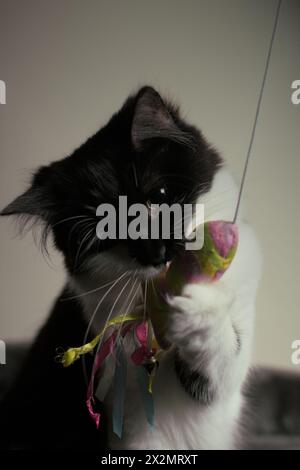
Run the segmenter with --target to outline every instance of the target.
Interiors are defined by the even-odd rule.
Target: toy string
[[[240,206],[241,199],[244,187],[245,180],[247,172],[253,145],[259,115],[261,106],[262,98],[264,90],[271,57],[272,50],[277,28],[282,0],[278,0],[278,2],[274,22],[273,29],[269,46],[266,62],[264,73],[261,86],[255,115],[249,144],[244,167],[240,186],[238,196],[237,203],[233,220],[233,224],[236,222]]]

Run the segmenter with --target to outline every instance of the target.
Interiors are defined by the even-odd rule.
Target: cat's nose
[[[145,266],[154,266],[156,267],[167,263],[169,260],[168,250],[167,250],[164,242],[160,240],[143,240],[139,239],[129,246],[129,251],[132,256],[137,259],[138,262]]]
[[[153,266],[157,266],[163,264],[165,264],[167,260],[166,257],[166,249],[165,245],[162,245],[156,249],[152,256],[152,262]]]

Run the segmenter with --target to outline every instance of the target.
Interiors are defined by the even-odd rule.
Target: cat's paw
[[[192,340],[203,341],[207,338],[207,336],[213,334],[213,329],[217,330],[221,327],[227,316],[234,299],[233,293],[221,283],[217,282],[208,284],[189,284],[185,286],[181,296],[175,296],[168,299],[169,306],[168,339],[170,342],[179,346],[187,346]]]

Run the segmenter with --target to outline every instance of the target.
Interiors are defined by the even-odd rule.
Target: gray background
[[[62,157],[70,152],[103,124],[137,86],[149,83],[179,102],[186,117],[199,126],[227,160],[238,181],[241,174],[251,129],[277,2],[270,0],[105,1],[83,0],[20,1],[2,0],[0,4],[0,78],[7,83],[7,105],[0,105],[0,153],[1,157],[0,206],[4,206],[24,189],[31,170],[40,165]],[[254,362],[298,368],[291,364],[291,342],[300,337],[299,292],[299,149],[300,106],[291,104],[291,82],[300,78],[300,1],[284,0],[266,88],[244,197],[247,216],[256,229],[261,242],[265,260],[264,274],[259,293]],[[42,257],[29,234],[20,240],[15,238],[16,230],[13,222],[2,218],[0,252],[0,338],[5,339],[30,339],[45,317],[54,297],[62,285],[64,276],[60,257],[52,252],[50,266]]]

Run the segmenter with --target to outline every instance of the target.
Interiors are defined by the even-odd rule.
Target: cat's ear
[[[176,125],[166,105],[158,92],[151,87],[144,87],[138,92],[133,119],[131,132],[133,145],[136,150],[142,150],[144,141],[154,138],[160,137],[167,138],[171,138],[179,134],[180,130]]]
[[[50,167],[42,167],[36,174],[29,189],[15,199],[3,209],[0,213],[1,216],[16,215],[24,215],[42,218],[42,219],[47,220],[51,209],[51,199],[48,193],[47,183],[48,169]]]

